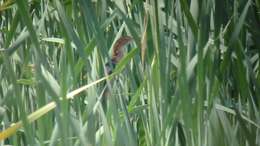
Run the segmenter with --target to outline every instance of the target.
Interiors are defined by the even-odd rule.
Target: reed
[[[0,6],[0,146],[7,145],[22,146],[33,145],[68,146],[77,145],[92,146],[123,145],[160,146],[260,146],[259,134],[260,126],[260,87],[259,64],[260,44],[258,40],[260,36],[259,30],[260,20],[260,3],[256,0],[241,0],[237,1],[225,0],[124,0],[120,1],[104,0],[15,0],[1,0]],[[102,103],[105,91],[110,91],[106,96],[106,107]]]

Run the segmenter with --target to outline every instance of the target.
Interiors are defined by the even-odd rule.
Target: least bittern
[[[133,40],[131,37],[127,36],[122,36],[116,41],[112,49],[112,54],[111,58],[105,65],[105,70],[107,75],[109,75],[111,74],[118,63],[123,57],[124,55],[124,50],[123,48]],[[107,103],[106,101],[109,94],[108,83],[106,83],[104,91],[102,94],[102,100],[103,108],[106,112]]]

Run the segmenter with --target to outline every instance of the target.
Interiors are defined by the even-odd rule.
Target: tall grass
[[[156,0],[106,0],[29,0],[1,0],[0,5],[0,118],[1,124],[0,145],[34,146],[39,145],[63,146],[80,145],[88,146],[95,145],[127,145],[131,146],[138,145],[156,146],[161,145],[190,146],[249,146],[260,145],[260,115],[259,111],[260,101],[260,77],[259,73],[260,35],[260,2],[256,0]],[[105,78],[105,63],[110,60],[111,53],[114,43],[122,36],[131,36],[134,41],[129,45],[124,47],[125,51],[125,56],[116,67],[113,74]],[[103,94],[107,88],[110,93],[103,99]],[[101,79],[107,81],[99,82],[94,82]],[[106,106],[102,101],[106,100]]]

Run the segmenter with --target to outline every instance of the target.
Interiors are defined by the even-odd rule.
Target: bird
[[[121,36],[115,43],[113,46],[112,50],[112,54],[108,62],[106,62],[105,67],[105,74],[109,75],[113,73],[113,71],[118,63],[119,63],[122,58],[123,58],[124,54],[124,47],[128,44],[133,41],[133,38],[129,36]],[[107,99],[110,94],[110,92],[108,86],[108,82],[106,82],[104,88],[103,92],[100,94],[102,94],[101,98],[102,96],[101,103],[102,101],[103,110],[106,111],[107,107]]]
[[[110,75],[111,74],[113,70],[121,59],[123,58],[124,54],[124,49],[123,51],[124,46],[128,44],[133,40],[132,37],[128,36],[123,36],[119,38],[115,43],[112,49],[112,55],[110,60],[105,64],[106,70],[105,70],[108,75]]]

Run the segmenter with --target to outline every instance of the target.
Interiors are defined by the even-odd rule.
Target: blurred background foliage
[[[0,128],[2,132],[15,122],[22,121],[23,127],[7,138],[1,141],[0,145],[51,145],[55,146],[90,145],[127,145],[132,146],[136,145],[151,146],[164,145],[187,146],[249,146],[260,145],[260,116],[259,112],[260,94],[259,56],[260,52],[260,0],[105,0],[0,0]],[[109,96],[105,99],[108,103],[106,108],[99,103],[100,99],[105,88],[103,83],[92,86],[81,94],[70,100],[65,100],[66,94],[71,91],[105,76],[104,70],[105,64],[109,60],[114,43],[119,37],[128,35],[132,37],[134,41],[129,45],[125,47],[126,57],[120,62],[119,73],[111,79],[107,81],[110,92]],[[26,116],[54,100],[58,107],[31,123]]]

